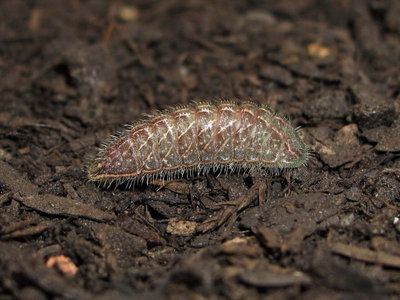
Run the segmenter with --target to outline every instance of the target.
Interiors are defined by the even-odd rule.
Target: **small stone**
[[[183,220],[178,220],[175,218],[171,218],[168,223],[166,231],[170,234],[180,236],[192,236],[195,232],[197,227],[197,223],[195,222]]]
[[[310,56],[320,58],[324,58],[332,54],[330,48],[324,46],[317,42],[315,42],[310,44],[307,47],[307,51]]]
[[[135,20],[139,17],[139,11],[136,7],[132,6],[124,6],[119,9],[117,16],[121,21],[127,22]]]
[[[46,267],[51,268],[55,268],[62,272],[63,273],[68,276],[73,276],[77,273],[78,269],[78,267],[72,262],[70,258],[63,255],[59,255],[57,256],[53,256],[49,258],[46,262]]]

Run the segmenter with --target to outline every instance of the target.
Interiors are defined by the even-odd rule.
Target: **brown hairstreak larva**
[[[304,165],[310,156],[308,148],[299,136],[297,130],[291,126],[285,118],[272,111],[269,107],[248,102],[238,103],[223,101],[214,103],[194,103],[185,107],[180,107],[160,112],[131,126],[126,130],[112,137],[110,141],[103,145],[97,156],[88,167],[88,176],[90,180],[103,182],[144,181],[148,182],[156,178],[172,179],[185,173],[191,174],[194,172],[204,174],[211,169],[218,169],[223,171],[248,170],[254,168],[266,168],[276,170],[287,168],[294,168]]]

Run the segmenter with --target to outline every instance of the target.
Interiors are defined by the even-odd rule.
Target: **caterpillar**
[[[300,167],[306,164],[310,155],[310,151],[298,134],[298,130],[291,126],[286,118],[274,112],[268,106],[260,105],[250,102],[240,102],[220,101],[215,103],[205,102],[195,102],[187,106],[174,108],[156,113],[130,126],[125,130],[115,135],[101,147],[95,159],[89,164],[87,171],[89,180],[105,183],[130,181],[133,185],[138,181],[147,183],[156,178],[171,180],[186,173],[206,174],[211,170],[229,171],[248,170],[256,168],[265,168],[269,170],[277,170]]]

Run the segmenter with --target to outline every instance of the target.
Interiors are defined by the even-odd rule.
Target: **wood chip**
[[[7,163],[0,161],[0,182],[4,183],[15,193],[17,192],[23,195],[32,195],[38,193],[38,187],[30,182],[30,181],[24,178],[17,170]]]
[[[250,285],[262,288],[271,287],[282,287],[294,285],[306,284],[310,284],[311,278],[302,272],[298,271],[293,271],[289,273],[280,273],[269,270],[261,270],[259,271],[246,271],[239,275],[239,279],[243,282]]]
[[[82,217],[98,221],[110,220],[114,218],[114,215],[96,208],[90,205],[85,204],[79,201],[63,197],[56,196],[49,194],[44,195],[18,196],[14,196],[15,200],[19,201],[19,202],[28,207],[44,213],[52,215],[71,216]]]
[[[39,224],[11,232],[3,235],[1,235],[1,239],[12,239],[26,237],[37,235],[41,233],[46,230],[54,224],[52,222],[44,221]]]
[[[187,183],[185,183],[177,181],[169,181],[161,180],[157,179],[159,180],[155,180],[151,183],[154,185],[157,185],[159,188],[159,190],[163,188],[165,188],[170,190],[173,192],[180,194],[188,194],[190,193],[189,186]]]
[[[343,244],[344,243],[335,243],[330,245],[331,250],[335,253],[355,259],[367,262],[373,263],[380,264],[391,267],[400,268],[400,256],[393,255],[380,251],[375,251],[368,249],[356,246]]]
[[[254,238],[244,237],[237,237],[223,243],[223,244],[219,246],[219,250],[223,253],[225,254],[236,255],[243,255],[251,257],[258,257],[262,254],[263,250],[262,249],[259,245],[255,243],[255,239]]]

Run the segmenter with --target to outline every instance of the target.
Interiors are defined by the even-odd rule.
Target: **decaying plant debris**
[[[400,294],[400,159],[400,74],[400,2],[395,0],[379,1],[227,1],[147,1],[15,1],[0,2],[0,293],[3,298],[40,299],[51,297],[74,299],[157,299],[196,298],[225,299],[298,298],[302,299],[351,298],[397,298]],[[96,147],[115,130],[150,111],[212,97],[246,99],[267,105],[290,118],[292,124],[303,127],[304,139],[316,155],[307,166],[278,176],[260,173],[200,176],[139,186],[133,190],[123,187],[103,189],[87,181],[84,166],[95,154]]]

